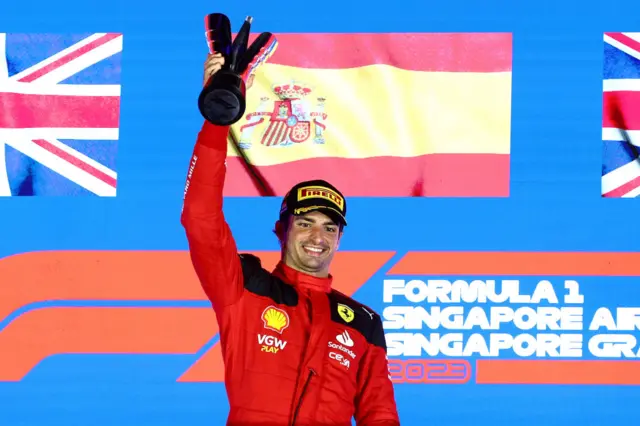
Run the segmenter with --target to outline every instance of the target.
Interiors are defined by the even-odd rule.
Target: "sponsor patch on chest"
[[[282,350],[284,350],[287,344],[287,341],[278,338],[270,335],[258,334],[258,344],[259,342],[261,352],[273,353],[277,353]]]
[[[288,328],[290,324],[290,319],[288,314],[286,311],[271,305],[266,307],[262,313],[261,318],[265,330],[283,334],[284,330]],[[262,352],[275,354],[284,350],[287,344],[287,341],[279,337],[268,334],[258,333],[257,338],[261,353]]]
[[[344,330],[335,336],[335,341],[328,341],[329,353],[329,358],[349,370],[352,361],[356,360],[356,354],[353,349],[355,344],[348,330]]]
[[[290,325],[290,320],[287,312],[274,306],[268,306],[263,312],[261,317],[265,328],[270,330],[275,331],[281,334]]]

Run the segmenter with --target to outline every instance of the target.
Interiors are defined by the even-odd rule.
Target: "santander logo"
[[[337,335],[336,338],[342,345],[344,345],[348,347],[353,347],[354,343],[349,334],[347,330],[346,330],[341,334]]]

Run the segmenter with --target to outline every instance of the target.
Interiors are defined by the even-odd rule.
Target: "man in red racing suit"
[[[399,426],[392,383],[389,377],[385,339],[381,319],[373,310],[331,288],[332,277],[328,269],[346,222],[346,201],[340,192],[325,181],[302,182],[285,196],[276,229],[282,248],[282,259],[272,272],[265,270],[257,257],[238,253],[234,239],[223,214],[223,187],[225,178],[228,128],[215,126],[205,121],[197,140],[188,172],[183,211],[181,220],[187,234],[192,262],[204,290],[211,302],[220,327],[220,339],[225,367],[225,381],[230,407],[227,425],[350,425],[353,417],[358,426]],[[205,66],[213,61],[222,61],[213,54]]]

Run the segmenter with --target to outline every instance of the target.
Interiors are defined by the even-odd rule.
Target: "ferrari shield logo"
[[[319,144],[325,144],[324,132],[327,115],[324,111],[326,98],[320,97],[316,98],[315,104],[311,101],[312,89],[303,83],[293,82],[285,84],[279,84],[272,87],[273,94],[278,98],[274,100],[268,97],[261,98],[258,111],[250,113],[246,116],[246,124],[242,125],[239,146],[244,149],[249,149],[253,143],[259,138],[260,144],[267,147],[284,146],[307,142],[313,135],[313,142]],[[254,134],[258,128],[262,130],[262,135]]]
[[[354,318],[354,311],[349,307],[343,304],[338,304],[337,310],[339,315],[345,322],[350,323]]]

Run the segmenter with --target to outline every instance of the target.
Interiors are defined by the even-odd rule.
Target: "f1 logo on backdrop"
[[[184,382],[223,382],[223,368],[220,347],[215,338],[218,332],[215,316],[198,283],[187,252],[82,252],[27,253],[0,260],[0,276],[13,284],[0,286],[0,381],[20,381],[45,358],[58,354],[197,354],[205,349],[204,354],[177,379]],[[480,359],[473,361],[448,357],[399,359],[389,356],[390,376],[395,383],[467,383],[475,373],[475,383],[640,384],[638,361],[527,359]],[[411,252],[401,258],[388,272],[388,276],[505,276],[640,276],[640,255],[624,253],[438,253]],[[393,257],[394,252],[342,252],[337,254],[334,267],[335,287],[346,294],[352,295]],[[278,252],[256,252],[268,270],[280,259]]]
[[[0,381],[20,381],[45,358],[59,354],[196,354],[212,342],[215,343],[177,380],[188,382],[223,382],[223,368],[220,346],[214,339],[218,332],[215,315],[201,288],[191,264],[188,252],[146,252],[134,251],[112,252],[80,252],[41,252],[21,254],[0,260],[0,276],[11,285],[0,285]],[[334,287],[350,296],[366,282],[393,256],[393,252],[345,252],[336,254]],[[253,252],[261,258],[265,268],[271,269],[279,259],[279,252]]]

